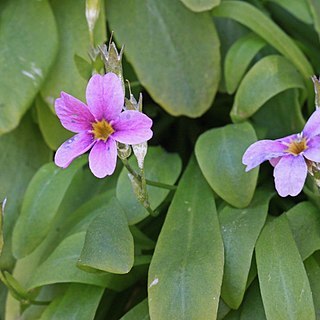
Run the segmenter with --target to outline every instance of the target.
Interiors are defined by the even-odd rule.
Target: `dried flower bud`
[[[133,145],[132,146],[132,147],[134,154],[137,159],[138,165],[141,170],[143,169],[144,164],[144,160],[147,153],[147,149],[148,147],[147,142],[144,142],[139,144]]]
[[[120,159],[124,159],[128,158],[131,154],[131,146],[126,144],[124,144],[117,142],[117,147],[118,155]]]
[[[94,35],[93,33],[96,22],[98,19],[100,12],[100,0],[86,0],[86,17],[89,29],[90,40],[93,47],[94,43],[94,39],[93,41]]]
[[[123,91],[125,92],[124,82],[123,78],[122,69],[122,64],[123,46],[121,49],[119,54],[118,51],[114,42],[112,42],[112,34],[110,38],[109,46],[105,45],[99,46],[100,54],[101,52],[102,59],[105,65],[106,73],[111,72],[115,73],[120,79],[122,83]]]
[[[313,82],[314,86],[315,94],[315,102],[316,108],[319,108],[320,106],[320,78],[319,80],[316,76],[312,76],[311,78]]]

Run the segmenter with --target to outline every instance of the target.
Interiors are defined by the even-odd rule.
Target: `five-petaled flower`
[[[77,157],[91,149],[89,156],[89,166],[93,174],[98,178],[102,178],[113,173],[116,167],[117,155],[117,147],[116,142],[127,144],[138,144],[149,140],[152,136],[152,120],[144,114],[138,111],[130,110],[123,111],[124,101],[124,94],[120,80],[115,73],[107,73],[105,76],[97,75],[92,76],[87,86],[86,93],[87,105],[67,93],[62,92],[61,97],[56,100],[55,105],[56,112],[63,126],[70,131],[78,133],[62,144],[58,149],[55,155],[55,161],[56,165],[65,168]]]
[[[320,109],[317,109],[310,117],[301,133],[275,140],[261,140],[251,145],[246,151],[243,156],[242,163],[247,165],[246,170],[247,172],[268,159],[274,167],[275,187],[280,196],[284,197],[289,195],[294,196],[300,193],[304,185],[310,165],[314,162],[320,162]]]

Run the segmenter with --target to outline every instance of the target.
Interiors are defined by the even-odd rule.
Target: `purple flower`
[[[274,167],[275,187],[280,196],[284,197],[289,195],[294,196],[300,193],[304,185],[308,171],[308,167],[313,162],[320,162],[320,111],[318,108],[310,117],[301,133],[275,140],[261,140],[251,145],[246,151],[243,156],[242,163],[247,165],[246,170],[247,172],[268,159]]]
[[[62,92],[61,97],[56,100],[55,105],[56,112],[63,126],[70,131],[78,133],[62,144],[58,149],[55,155],[55,162],[57,166],[65,168],[77,157],[91,149],[89,156],[89,166],[93,174],[98,178],[102,178],[113,173],[116,167],[117,155],[117,147],[116,142],[127,144],[137,144],[149,140],[152,136],[151,125],[152,127],[152,120],[141,112],[132,110],[127,110],[122,112],[124,103],[124,95],[120,79],[113,73],[108,73],[104,76],[98,75],[94,75],[89,81],[86,91],[86,95],[87,105],[67,93]]]

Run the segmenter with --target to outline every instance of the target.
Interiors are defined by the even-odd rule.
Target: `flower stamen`
[[[307,149],[308,147],[307,143],[307,139],[304,137],[298,137],[297,139],[290,141],[290,143],[288,145],[288,149],[286,150],[285,151],[295,156],[299,155],[301,153]]]
[[[112,133],[115,132],[115,131],[109,122],[108,122],[104,119],[91,124],[93,129],[91,132],[94,134],[94,139],[96,140],[100,140],[107,141],[107,140]]]

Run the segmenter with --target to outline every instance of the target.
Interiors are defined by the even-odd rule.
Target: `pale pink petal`
[[[294,196],[298,195],[301,191],[304,185],[307,175],[307,165],[303,156],[299,155],[297,156],[289,155],[281,158],[281,159],[274,169],[275,185],[277,191],[280,196],[285,197],[289,195]]]
[[[262,140],[256,142],[249,147],[244,154],[242,159],[242,163],[247,166],[246,171],[249,171],[263,162],[270,159],[280,157],[286,154],[285,151],[288,147],[280,142],[271,140]]]
[[[312,161],[319,162],[320,162],[320,136],[316,136],[312,138],[307,142],[307,144],[308,148],[303,152],[303,155],[308,159]]]
[[[55,164],[60,167],[65,168],[77,157],[89,150],[95,142],[91,134],[86,132],[82,132],[77,134],[68,140],[63,143],[56,152],[55,157]]]
[[[97,74],[91,77],[88,83],[86,91],[86,98],[88,106],[91,112],[95,117],[99,121],[103,119],[107,120],[109,122],[120,114],[124,104],[124,94],[121,82],[119,78],[116,74],[112,73],[108,73],[103,76]]]
[[[277,157],[279,158],[273,158],[269,160],[270,164],[274,167],[276,166],[281,159],[281,157]]]
[[[92,172],[95,176],[99,178],[103,178],[108,175],[111,175],[114,171],[116,167],[117,155],[117,151],[116,142],[110,137],[106,142],[102,141],[97,141],[90,152],[89,157],[89,166]]]
[[[68,94],[61,91],[61,98],[56,99],[55,104],[55,109],[56,113],[60,120],[63,126],[68,130],[76,133],[87,130],[91,130],[91,124],[94,120],[94,118],[85,104],[79,100]]]
[[[119,142],[126,144],[137,144],[150,140],[153,134],[151,129],[150,129],[152,125],[152,121],[149,117],[142,113],[138,111],[128,110],[121,113],[117,119],[112,122],[112,126],[115,131],[112,135],[112,138]]]
[[[320,134],[320,109],[315,110],[308,120],[303,130],[304,136],[309,137],[313,137]]]

